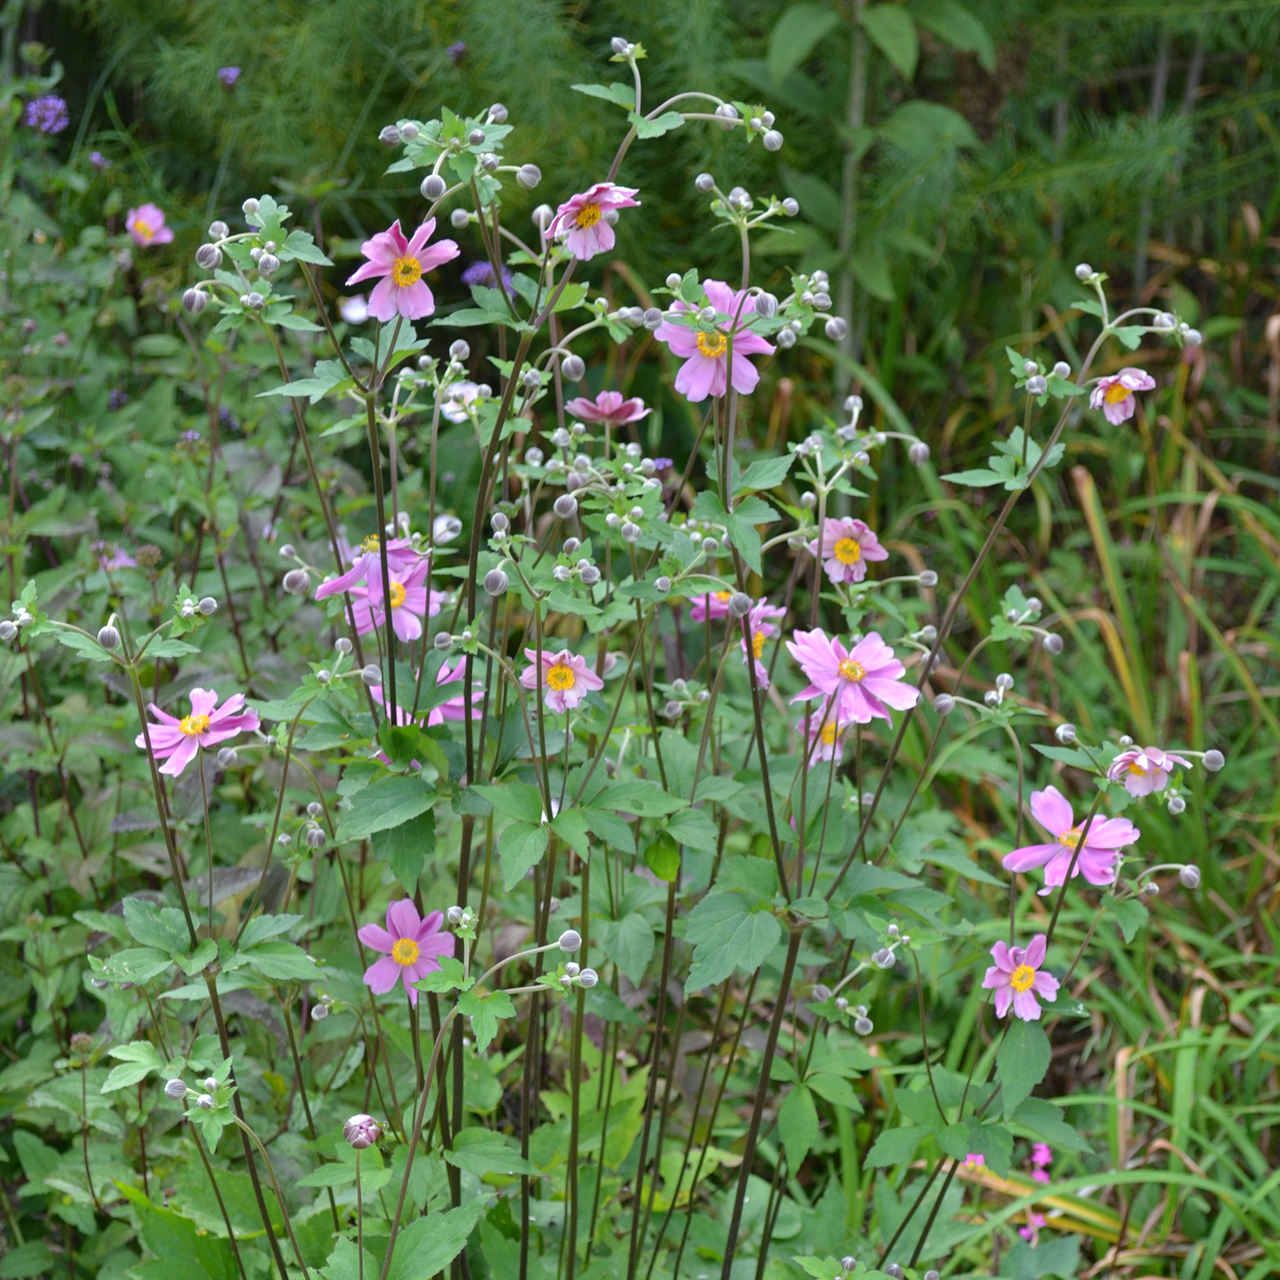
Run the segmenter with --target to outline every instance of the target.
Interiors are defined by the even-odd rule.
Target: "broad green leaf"
[[[348,376],[340,361],[334,360],[322,360],[317,362],[311,377],[294,381],[258,394],[260,398],[270,396],[284,396],[296,398],[307,397],[313,405],[326,395],[330,390],[346,380]]]
[[[811,4],[797,4],[786,8],[770,35],[767,58],[768,71],[775,84],[780,87],[790,73],[806,59],[821,40],[840,23],[840,16],[830,8]]]
[[[170,907],[161,907],[136,897],[125,898],[124,907],[124,917],[130,933],[134,939],[145,947],[154,947],[174,954],[185,953],[190,945],[190,934],[181,910]]]
[[[956,49],[975,54],[979,63],[989,75],[996,69],[996,51],[991,36],[981,21],[971,12],[955,0],[911,0],[909,8],[917,21]]]
[[[548,828],[539,823],[515,822],[504,829],[499,838],[500,861],[505,887],[509,892],[543,856],[549,844]]]
[[[919,53],[918,39],[913,20],[905,9],[892,4],[877,4],[869,7],[862,12],[862,25],[870,39],[907,81],[914,75]]]
[[[268,941],[241,953],[247,962],[267,978],[279,981],[309,981],[322,977],[319,969],[300,947],[285,941]]]
[[[53,633],[58,642],[67,648],[77,651],[83,656],[95,662],[112,662],[112,657],[96,640],[77,631],[58,627]]]
[[[544,815],[542,795],[538,788],[530,784],[513,781],[495,785],[478,785],[471,789],[489,801],[497,812],[526,823],[540,823]]]
[[[301,915],[271,915],[264,914],[255,917],[248,922],[240,938],[239,946],[242,951],[254,946],[271,938],[277,937],[287,932],[303,918]]]
[[[684,987],[688,993],[719,984],[736,970],[744,974],[754,973],[781,940],[782,928],[778,920],[767,911],[753,911],[743,895],[732,892],[712,892],[702,899],[690,914],[685,939],[694,945],[693,962]]]
[[[603,789],[593,800],[594,805],[643,817],[658,817],[673,813],[686,807],[687,802],[668,793],[655,783],[639,779],[630,779],[611,784]]]
[[[675,882],[679,875],[681,859],[677,840],[667,832],[660,832],[647,846],[644,856],[646,864],[658,879],[668,883]]]
[[[966,1150],[956,1157],[963,1159],[968,1152],[979,1153],[984,1156],[986,1165],[999,1177],[1005,1177],[1011,1168],[1013,1147],[1013,1132],[1004,1125],[997,1123],[983,1123],[975,1117],[969,1117],[966,1123],[967,1133],[964,1145]]]
[[[417,817],[431,807],[437,795],[420,776],[393,776],[378,779],[346,800],[336,837],[339,842],[364,838],[377,832],[392,829]]]
[[[119,1181],[114,1184],[122,1196],[131,1203],[137,1218],[141,1242],[154,1259],[134,1266],[131,1274],[143,1280],[237,1280],[238,1271],[229,1242],[216,1236],[199,1234],[194,1223],[173,1211],[156,1207],[140,1189]]]
[[[677,111],[668,111],[653,119],[648,119],[631,110],[628,114],[628,119],[635,129],[638,139],[649,139],[659,137],[685,124],[683,116]]]
[[[788,1165],[793,1171],[798,1169],[816,1141],[818,1132],[818,1117],[811,1090],[803,1084],[796,1084],[789,1092],[778,1113],[778,1126],[779,1136],[785,1147]]]
[[[515,1009],[509,995],[503,991],[497,991],[481,996],[474,989],[459,994],[457,1005],[460,1015],[469,1018],[472,1034],[477,1050],[482,1053],[488,1048],[496,1035],[498,1020],[515,1017]]]
[[[1012,1123],[1022,1125],[1053,1146],[1087,1153],[1093,1149],[1064,1118],[1062,1109],[1050,1102],[1037,1098],[1026,1098],[1017,1108],[1010,1119]]]
[[[786,479],[794,459],[794,455],[785,455],[777,457],[757,460],[751,463],[738,479],[735,488],[735,493],[772,489],[781,484]]]
[[[407,893],[411,895],[415,892],[426,858],[435,851],[435,814],[429,809],[399,826],[375,833],[372,839],[374,857],[387,863]]]
[[[488,1197],[478,1196],[467,1204],[443,1213],[431,1213],[414,1221],[401,1232],[397,1240],[388,1275],[388,1280],[427,1280],[448,1268],[456,1256],[462,1252],[471,1233],[489,1203]]]
[[[885,1130],[878,1137],[867,1156],[866,1163],[869,1167],[894,1167],[904,1164],[910,1160],[922,1138],[930,1131],[920,1126],[909,1126]]]
[[[590,853],[587,822],[585,815],[579,807],[560,812],[550,824],[551,830],[583,859],[589,859]]]
[[[654,953],[656,943],[653,927],[641,912],[636,911],[624,916],[621,920],[608,922],[603,931],[603,944],[606,955],[637,988],[640,984]]]
[[[630,108],[635,105],[635,89],[633,83],[615,82],[609,85],[593,84],[575,84],[570,86],[573,90],[588,96],[615,103]]]
[[[1134,897],[1119,899],[1108,893],[1104,898],[1104,904],[1108,915],[1114,918],[1126,943],[1131,943],[1147,922],[1149,913],[1147,907],[1138,899]]]
[[[109,1051],[111,1056],[121,1060],[121,1065],[114,1067],[99,1091],[104,1094],[140,1083],[154,1070],[160,1069],[164,1064],[155,1048],[148,1041],[136,1041],[126,1045],[114,1047]]]
[[[1025,1021],[1015,1018],[1011,1023],[997,1052],[996,1069],[1002,1092],[1002,1102],[1006,1119],[1010,1117],[1043,1079],[1049,1067],[1051,1056],[1049,1041],[1039,1021]]]

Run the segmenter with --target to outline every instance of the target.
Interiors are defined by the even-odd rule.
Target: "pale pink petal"
[[[1010,956],[1007,944],[999,940],[991,949],[991,954],[996,966],[1007,973],[1012,973],[1017,966]]]
[[[364,975],[364,983],[379,996],[392,991],[401,977],[402,967],[388,955],[372,963]]]
[[[1039,1020],[1041,1013],[1041,1008],[1032,989],[1023,991],[1015,992],[1013,998],[1013,1008],[1016,1016],[1025,1021]]]
[[[376,261],[368,261],[363,264],[347,279],[346,284],[351,286],[372,278],[387,278],[391,269],[391,262],[384,263]]]
[[[1070,804],[1054,786],[1049,786],[1043,790],[1032,793],[1030,804],[1032,815],[1036,821],[1053,835],[1059,836],[1072,829],[1074,822],[1074,815]]]
[[[1013,991],[1011,986],[1006,985],[997,989],[995,997],[995,1010],[997,1017],[1002,1018],[1007,1014],[1013,998]]]
[[[193,688],[190,693],[191,709],[191,715],[196,716],[200,715],[209,716],[215,709],[217,702],[217,695],[216,691]]]
[[[1044,961],[1047,949],[1047,939],[1045,935],[1036,935],[1028,945],[1022,962],[1034,969],[1039,969]]]
[[[1002,864],[1004,869],[1014,872],[1024,872],[1044,865],[1062,853],[1062,846],[1055,844],[1025,846],[1012,851],[1003,857]]]
[[[375,923],[367,923],[359,928],[357,935],[360,942],[371,949],[385,954],[389,954],[395,941],[387,931]]]
[[[390,904],[387,911],[387,930],[398,938],[416,939],[421,922],[416,908],[411,898],[402,898]]]
[[[178,744],[166,762],[159,768],[159,772],[173,777],[178,777],[195,757],[199,747],[199,743],[194,735],[184,735],[184,741]]]

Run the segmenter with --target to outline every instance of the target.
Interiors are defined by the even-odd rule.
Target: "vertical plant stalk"
[[[227,1231],[229,1240],[241,1279],[247,1280],[247,1276],[238,1246],[236,1234],[213,1169],[196,1126],[190,1124],[189,1129],[197,1150],[205,1169]]]
[[[368,439],[374,483],[376,518],[378,529],[379,562],[382,582],[387,668],[387,688],[389,692],[390,722],[394,727],[397,721],[398,703],[396,693],[395,657],[396,653],[393,613],[387,544],[389,536],[387,530],[381,452],[376,419],[376,392],[372,389],[365,395]]]
[[[867,44],[861,21],[865,0],[853,0],[850,30],[850,69],[841,180],[841,216],[838,234],[838,250],[840,265],[837,290],[836,312],[846,323],[846,332],[840,340],[841,351],[853,360],[858,358],[853,314],[854,282],[852,263],[857,237],[857,205],[859,193],[861,155],[856,138],[865,121],[867,62]],[[842,369],[837,372],[837,392],[842,395],[851,381],[850,373]]]

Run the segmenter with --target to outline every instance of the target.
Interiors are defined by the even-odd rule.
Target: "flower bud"
[[[398,127],[402,141],[410,142],[414,140],[419,136],[420,130],[418,125],[412,121],[406,121]]]
[[[1192,328],[1188,328],[1182,335],[1185,343],[1190,346],[1200,346],[1203,342],[1203,335],[1199,330]]]
[[[549,205],[543,204],[536,207],[531,214],[531,221],[544,235],[554,217],[554,212]]]
[[[753,603],[751,597],[747,593],[739,591],[732,594],[728,603],[728,612],[732,617],[741,618],[747,615],[751,610]]]
[[[285,591],[291,594],[304,594],[309,588],[309,575],[305,569],[298,568],[292,570],[285,574],[282,585]]]
[[[7,620],[0,621],[0,639],[7,643],[13,640],[18,632],[18,628],[14,622]]]
[[[723,103],[715,108],[714,114],[719,117],[725,122],[723,127],[729,129],[733,127],[732,122],[739,119],[739,114],[736,108],[730,103]]]
[[[922,1280],[940,1280],[940,1273],[935,1269],[930,1269],[924,1273]]]
[[[1202,758],[1202,762],[1204,766],[1208,771],[1215,772],[1219,771],[1225,766],[1225,758],[1222,752],[1214,749],[1205,752]]]
[[[936,571],[927,569],[918,574],[918,580],[921,587],[926,588],[935,588],[939,580]]]
[[[841,996],[836,998],[835,1003],[836,1010],[842,1014],[848,1011],[849,1005],[848,1001],[845,997]]]
[[[185,1082],[180,1079],[171,1079],[164,1085],[164,1091],[167,1097],[173,1100],[180,1100],[186,1097],[187,1089]]]
[[[224,747],[217,752],[216,761],[218,766],[224,770],[235,766],[238,762],[238,754],[235,748]]]
[[[995,683],[996,687],[1001,690],[1006,692],[1012,689],[1014,685],[1014,679],[1010,673],[1001,673],[996,676]]]
[[[447,185],[444,179],[437,173],[431,173],[424,178],[420,185],[420,193],[425,199],[433,201],[438,200],[446,193]]]
[[[509,585],[508,575],[501,568],[493,568],[484,576],[483,585],[486,593],[494,597],[502,596],[507,590]]]
[[[585,375],[585,364],[579,356],[571,354],[563,358],[561,365],[561,369],[564,377],[575,382],[580,381]]]
[[[378,137],[380,142],[387,147],[393,148],[399,145],[401,141],[401,136],[399,131],[395,125],[386,125],[379,133]]]
[[[983,700],[986,706],[994,708],[1000,705],[1001,699],[1000,694],[995,690],[989,690],[984,693]]]
[[[453,646],[454,642],[454,638],[450,633],[442,631],[437,634],[433,641],[433,646],[437,651],[444,652],[448,652]]]
[[[672,587],[672,581],[670,577],[666,575],[661,575],[654,581],[654,586],[657,591],[664,594],[670,591]]]
[[[265,302],[265,298],[263,294],[255,290],[250,292],[244,297],[243,301],[245,305],[252,309],[257,309],[262,307]]]
[[[279,258],[272,254],[264,253],[258,260],[257,265],[259,272],[265,275],[270,275],[279,269],[281,264]]]
[[[785,214],[790,217],[798,216],[800,209],[798,201],[791,197],[787,197],[782,202],[782,208]]]
[[[468,225],[470,220],[470,216],[465,208],[459,207],[452,210],[450,214],[450,225],[456,230],[460,230],[465,229]]]
[[[864,1036],[871,1034],[874,1028],[872,1021],[865,1016],[858,1016],[854,1022],[854,1029],[857,1034]]]
[[[582,938],[578,931],[570,929],[563,932],[558,941],[559,948],[564,952],[570,954],[576,953],[582,946]]]
[[[350,639],[346,637],[339,637],[335,642],[334,648],[340,655],[345,656],[350,655],[353,650],[353,645]]]
[[[718,540],[712,537],[707,537],[702,540],[701,546],[704,553],[709,556],[714,556],[720,551],[720,545]]]
[[[242,202],[242,211],[246,217],[257,214],[259,207],[259,202],[256,198],[250,197]]]
[[[1044,376],[1038,374],[1027,379],[1025,386],[1028,394],[1034,396],[1046,395],[1048,387],[1047,380]]]
[[[1154,897],[1158,896],[1160,892],[1159,885],[1154,881],[1145,881],[1141,887],[1140,893],[1146,897]]]
[[[663,709],[664,715],[668,718],[673,720],[677,718],[682,714],[683,706],[681,702],[673,699],[666,702]]]
[[[223,256],[221,249],[212,243],[205,243],[198,248],[195,255],[195,260],[200,267],[207,270],[213,270],[221,264]]]
[[[853,1271],[857,1265],[857,1261],[854,1256],[849,1255],[842,1258],[840,1262],[841,1269],[845,1271]]]
[[[1061,635],[1054,633],[1045,637],[1043,645],[1046,652],[1053,656],[1056,656],[1062,653],[1064,648],[1064,641]]]
[[[1082,262],[1075,267],[1074,272],[1078,280],[1084,281],[1090,278],[1093,274],[1093,268],[1087,263]]]
[[[217,611],[218,605],[217,601],[212,597],[207,596],[200,599],[197,606],[200,613],[204,616],[211,616]]]
[[[597,985],[599,979],[597,971],[592,968],[585,968],[581,972],[578,978],[580,985],[586,989],[590,989]]]
[[[573,518],[578,508],[577,500],[570,493],[558,496],[553,505],[553,510],[557,517],[563,520],[567,520]]]
[[[580,578],[583,585],[591,587],[599,583],[602,576],[601,572],[595,565],[589,565],[580,570]]]
[[[796,340],[796,335],[795,331],[788,327],[781,330],[775,335],[775,342],[778,347],[785,350],[794,347]]]
[[[955,700],[953,696],[945,693],[941,693],[936,696],[933,703],[934,710],[940,717],[944,717],[950,714],[955,708]]]
[[[1170,796],[1167,805],[1168,812],[1173,816],[1177,816],[1184,812],[1186,808],[1186,801],[1182,796],[1175,794]]]
[[[887,948],[883,948],[874,953],[872,958],[877,966],[882,969],[887,969],[892,968],[895,962],[895,958],[893,952]]]
[[[193,315],[200,315],[208,304],[208,296],[204,291],[194,287],[186,290],[182,296],[182,307],[189,313]]]
[[[1052,372],[1060,378],[1066,379],[1070,377],[1071,371],[1070,365],[1064,361],[1057,361],[1053,367]]]
[[[213,1096],[208,1093],[201,1093],[196,1100],[196,1106],[203,1110],[209,1111],[215,1109],[215,1100]]]
[[[304,838],[307,846],[313,850],[317,850],[323,847],[326,842],[326,835],[323,829],[319,825],[307,827]]]
[[[343,1125],[343,1137],[350,1146],[357,1151],[366,1149],[378,1141],[382,1133],[382,1126],[369,1115],[361,1113],[350,1117]]]
[[[292,543],[284,543],[279,549],[279,554],[281,558],[290,559],[295,557],[296,553],[296,549]]]
[[[782,133],[776,130],[770,130],[765,132],[762,138],[762,142],[765,150],[772,152],[777,152],[782,148],[784,141]]]
[[[100,628],[97,634],[97,640],[100,646],[108,651],[112,651],[118,648],[120,644],[120,634],[115,626],[108,624]]]
[[[382,673],[380,667],[371,663],[364,666],[361,671],[360,676],[362,681],[366,686],[371,687],[377,686],[383,683]]]
[[[209,225],[207,234],[211,240],[220,240],[226,238],[230,233],[227,223],[221,220],[215,220]]]
[[[312,1007],[310,1014],[312,1021],[321,1021],[327,1019],[330,1013],[328,1006],[323,1003],[319,1003]]]
[[[709,172],[702,172],[697,175],[694,183],[696,190],[702,193],[707,193],[713,190],[715,186],[715,179]]]
[[[825,321],[824,330],[827,337],[833,341],[839,341],[848,333],[848,327],[846,322],[842,317],[834,316]]]
[[[1076,740],[1076,730],[1074,725],[1069,723],[1062,723],[1055,730],[1055,737],[1058,742],[1063,745],[1069,745]]]
[[[614,54],[621,56],[625,56],[629,48],[629,42],[623,37],[616,36],[611,39],[610,46]]]
[[[642,535],[642,527],[633,521],[626,521],[621,526],[621,535],[624,540],[631,543],[638,542]]]
[[[542,178],[541,170],[536,164],[526,163],[517,170],[517,181],[519,186],[527,190],[532,190],[539,184]]]
[[[1201,880],[1201,873],[1197,865],[1191,864],[1186,864],[1179,870],[1179,881],[1185,887],[1193,889],[1199,887]]]
[[[889,1276],[894,1280],[903,1280],[903,1270],[897,1263],[890,1263],[884,1269],[885,1274]]]

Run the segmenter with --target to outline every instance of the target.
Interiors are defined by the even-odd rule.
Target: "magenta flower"
[[[423,633],[423,618],[437,616],[444,600],[444,593],[430,590],[427,584],[430,572],[430,560],[424,557],[409,570],[393,570],[389,573],[393,632],[404,642],[419,639]],[[358,635],[364,635],[384,625],[387,594],[376,570],[367,577],[367,586],[351,588],[352,607]]]
[[[786,612],[784,608],[769,606],[764,599],[758,600],[748,615],[749,630],[757,684],[760,689],[766,690],[770,687],[768,671],[762,661],[762,654],[766,640],[775,634],[779,628],[773,625],[773,620],[783,618]],[[743,664],[747,662],[747,648],[745,638],[741,643]]]
[[[1036,995],[1051,1003],[1055,1001],[1059,986],[1058,981],[1040,968],[1045,958],[1048,943],[1044,934],[1035,936],[1026,948],[1009,947],[1001,940],[990,949],[995,964],[987,969],[982,986],[995,991],[995,1010],[998,1017],[1004,1018],[1012,1005],[1015,1016],[1024,1021],[1039,1020],[1042,1011]]]
[[[555,713],[564,713],[578,706],[588,692],[603,689],[603,680],[589,668],[585,659],[565,649],[556,654],[525,649],[525,655],[531,664],[521,673],[520,682],[525,689],[535,690],[539,683],[539,665],[541,669],[540,683],[545,692],[545,706]]]
[[[468,699],[465,693],[461,691],[445,702],[429,711],[426,718],[426,725],[433,726],[449,721],[465,720],[469,704],[472,719],[480,719],[482,712],[479,702],[483,694],[483,683],[473,682],[473,697]],[[436,676],[437,687],[464,681],[466,658],[461,656],[451,670],[447,662],[442,664]],[[382,685],[370,687],[370,694],[374,701],[382,706],[386,715],[391,716],[391,710]],[[394,721],[397,725],[409,724],[411,719],[409,709],[404,706],[397,706]],[[409,697],[411,706],[414,689],[397,689],[399,695]]]
[[[1126,791],[1132,796],[1142,797],[1165,789],[1169,782],[1171,770],[1179,766],[1186,768],[1192,767],[1191,761],[1181,756],[1152,747],[1127,749],[1116,756],[1107,771],[1108,780],[1115,782],[1123,780]]]
[[[985,1156],[981,1153],[975,1153],[969,1152],[966,1156],[964,1163],[965,1167],[971,1170],[976,1171],[985,1167]]]
[[[237,66],[227,66],[220,68],[217,72],[217,78],[224,88],[230,89],[234,87],[241,74],[241,68]]]
[[[369,295],[368,314],[384,323],[398,315],[408,320],[422,319],[436,311],[433,294],[423,278],[426,273],[459,256],[460,250],[454,240],[442,240],[428,250],[426,246],[436,227],[436,220],[432,218],[420,226],[409,241],[405,239],[398,218],[387,231],[376,234],[361,246],[361,253],[369,260],[348,279],[347,284],[352,285],[374,278],[380,280]]]
[[[841,519],[829,518],[824,520],[820,552],[826,574],[833,584],[861,582],[866,576],[866,561],[885,561],[889,554],[881,545],[876,534],[863,521],[846,517]],[[819,552],[819,540],[815,539],[809,543],[810,553],[817,556]]]
[[[598,253],[612,249],[615,243],[615,234],[605,213],[626,207],[638,206],[640,202],[634,199],[637,189],[618,186],[610,182],[594,184],[587,192],[574,195],[569,201],[560,205],[546,232],[547,238],[563,240],[570,254],[579,260],[589,260]]]
[[[193,688],[191,692],[191,713],[180,720],[164,712],[153,703],[148,706],[159,723],[148,722],[150,740],[155,757],[167,761],[158,771],[173,777],[180,775],[202,747],[207,749],[243,732],[256,730],[259,726],[259,716],[251,710],[242,713],[245,701],[244,694],[233,694],[221,707],[217,706],[217,695],[215,691]],[[148,738],[141,732],[135,740],[135,746],[145,749]]]
[[[126,219],[126,228],[137,245],[144,247],[169,243],[174,239],[174,233],[165,223],[165,214],[153,203],[149,202],[129,210]]]
[[[99,542],[92,547],[96,555],[99,568],[103,573],[124,568],[137,566],[137,561],[120,547],[104,542]]]
[[[366,1149],[378,1141],[382,1134],[382,1126],[371,1116],[362,1113],[350,1117],[343,1125],[343,1137],[354,1150]]]
[[[1077,847],[1081,845],[1072,875],[1083,875],[1089,883],[1098,886],[1110,885],[1114,880],[1114,870],[1120,848],[1136,843],[1141,833],[1128,819],[1095,817],[1081,846],[1082,826],[1076,826],[1071,805],[1054,786],[1050,786],[1031,795],[1031,814],[1055,839],[1054,843],[1025,846],[1012,851],[1004,857],[1002,864],[1007,871],[1022,872],[1041,866],[1045,866],[1045,887],[1039,893],[1046,896],[1051,888],[1063,885]]]
[[[870,633],[848,650],[838,639],[828,638],[822,629],[808,632],[796,631],[787,646],[811,683],[791,700],[802,701],[822,695],[835,699],[835,710],[839,721],[865,724],[878,717],[892,723],[889,708],[905,710],[915,706],[920,696],[918,688],[901,681],[906,670],[877,632]]]
[[[616,391],[607,390],[599,393],[594,402],[586,397],[576,397],[565,404],[565,411],[584,421],[608,423],[612,425],[619,425],[638,420],[651,413],[640,398],[625,399]]]
[[[759,372],[745,356],[773,353],[776,347],[745,327],[755,310],[755,300],[748,294],[733,291],[725,282],[708,280],[703,284],[710,304],[729,319],[710,330],[664,321],[654,333],[656,340],[667,343],[673,354],[686,360],[676,376],[675,389],[694,404],[709,396],[724,396],[728,382],[728,358],[731,341],[733,354],[732,386],[741,394],[751,394],[759,381]],[[677,299],[672,307],[675,312],[694,313],[697,309]]]
[[[452,935],[442,931],[443,915],[437,911],[420,918],[412,900],[404,898],[390,904],[387,910],[387,929],[372,923],[363,925],[358,932],[359,942],[383,955],[366,970],[363,981],[375,994],[384,995],[392,991],[398,982],[402,983],[412,1005],[416,1007],[419,994],[413,984],[440,967],[438,956],[454,956],[455,940]]]
[[[1046,1142],[1037,1142],[1032,1145],[1031,1162],[1037,1167],[1047,1167],[1052,1161],[1052,1149]]]
[[[380,540],[378,534],[371,534],[361,541],[358,549],[352,548],[341,538],[340,545],[344,559],[351,560],[351,567],[340,576],[326,581],[317,588],[314,598],[318,601],[340,592],[349,591],[362,581],[381,580]],[[408,539],[392,539],[387,546],[388,568],[392,576],[403,575],[412,569],[418,558]]]
[[[721,619],[728,615],[728,604],[732,593],[728,591],[721,591],[694,598],[691,603],[690,619],[697,624]]]
[[[1154,379],[1143,370],[1127,366],[1115,375],[1101,378],[1093,388],[1090,398],[1090,408],[1103,409],[1105,416],[1110,423],[1117,425],[1132,417],[1136,410],[1136,400],[1133,392],[1152,390],[1156,384]]]
[[[807,729],[805,718],[797,722],[797,730],[806,733],[809,750],[808,763],[811,768],[841,756],[843,752],[845,734],[849,724],[840,721],[828,704],[820,710],[814,709],[807,718]]]
[[[1019,1228],[1019,1235],[1034,1248],[1038,1245],[1039,1230],[1045,1227],[1047,1222],[1046,1216],[1038,1212],[1029,1210],[1026,1217],[1026,1225]]]

